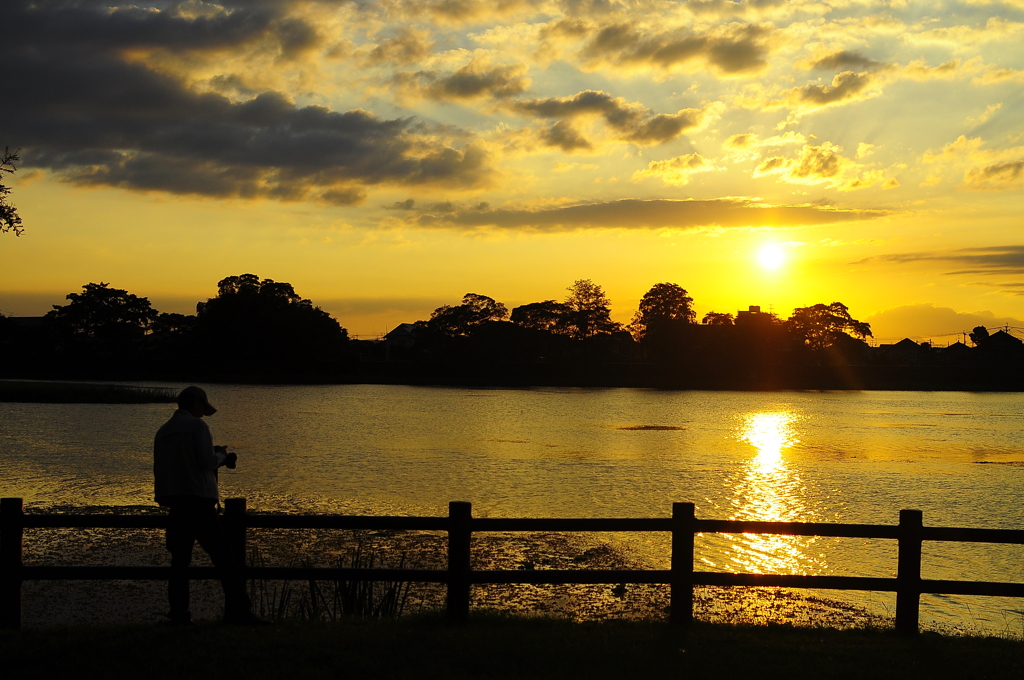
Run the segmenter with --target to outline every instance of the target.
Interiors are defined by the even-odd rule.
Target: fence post
[[[472,508],[469,502],[451,501],[449,505],[448,556],[447,615],[451,620],[462,621],[468,619],[470,600],[470,573],[471,569],[470,556]]]
[[[898,560],[896,614],[896,630],[902,633],[917,634],[919,630],[919,611],[921,588],[921,566],[923,515],[922,511],[903,509],[899,514]]]
[[[233,560],[240,573],[244,575],[246,566],[247,536],[247,502],[245,498],[227,498],[224,504],[224,522],[227,544]],[[244,587],[245,579],[243,575],[242,579]]]
[[[21,599],[21,588],[22,580],[19,572],[23,564],[23,543],[24,525],[23,498],[2,498],[0,502],[0,627],[10,629],[20,629],[22,608]]]
[[[686,625],[693,621],[693,570],[694,548],[695,504],[688,502],[675,502],[672,507],[671,569],[670,580],[670,623]]]

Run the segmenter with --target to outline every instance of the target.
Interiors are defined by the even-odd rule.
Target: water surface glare
[[[1019,394],[884,392],[678,392],[635,389],[477,389],[395,386],[212,386],[207,389],[219,412],[209,420],[215,439],[239,453],[238,470],[221,472],[222,496],[246,496],[252,509],[381,514],[445,514],[449,500],[471,500],[476,517],[667,517],[673,501],[693,501],[701,518],[896,524],[900,508],[920,508],[926,525],[1024,528],[1024,435],[1021,431],[1024,402]],[[151,503],[151,444],[153,434],[174,408],[168,405],[60,405],[4,403],[0,405],[0,495],[24,497],[31,506],[132,505]],[[698,570],[877,576],[896,575],[895,541],[740,535],[703,535],[697,541]],[[1024,582],[1024,547],[925,543],[923,577]],[[1007,599],[924,596],[923,618],[976,625],[992,630],[1022,633],[1021,602]],[[659,533],[600,536],[659,567],[667,566],[668,539]],[[891,596],[835,594],[892,613]]]

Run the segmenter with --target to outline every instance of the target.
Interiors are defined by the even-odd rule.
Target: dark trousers
[[[168,527],[166,535],[166,545],[171,554],[171,569],[182,571],[180,575],[176,574],[168,581],[168,593],[170,608],[170,618],[174,621],[190,620],[190,583],[185,571],[191,563],[194,546],[197,541],[211,559],[219,574],[225,597],[225,617],[230,618],[250,611],[251,605],[241,574],[241,567],[230,548],[224,528],[214,500],[195,497],[177,497],[169,502],[170,507]]]

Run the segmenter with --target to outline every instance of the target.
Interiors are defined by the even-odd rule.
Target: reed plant
[[[411,582],[393,581],[373,581],[338,579],[322,581],[311,579],[303,583],[289,580],[277,581],[262,579],[249,579],[248,588],[254,611],[262,618],[275,622],[286,620],[335,622],[344,618],[379,619],[397,619],[407,612],[412,586]],[[408,557],[403,553],[393,563],[387,564],[378,549],[369,547],[361,535],[356,535],[355,544],[337,556],[333,566],[343,569],[405,568]],[[249,566],[265,566],[266,561],[259,547],[252,547],[248,555]],[[306,554],[293,556],[289,566],[314,567],[316,561]]]

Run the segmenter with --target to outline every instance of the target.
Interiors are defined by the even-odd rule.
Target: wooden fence
[[[673,503],[671,519],[511,519],[473,518],[469,502],[450,502],[448,517],[393,517],[314,515],[248,514],[243,497],[225,501],[224,523],[239,562],[244,564],[247,529],[354,529],[439,531],[448,533],[447,570],[298,567],[245,567],[244,577],[271,580],[330,580],[430,582],[447,584],[447,616],[460,621],[469,615],[472,584],[668,584],[670,588],[670,622],[684,624],[693,620],[693,586],[752,586],[896,592],[896,629],[915,634],[919,627],[919,605],[921,593],[1024,597],[1024,583],[930,580],[921,578],[922,541],[934,541],[1024,544],[1024,530],[925,527],[920,510],[900,510],[898,525],[843,524],[696,519],[693,503]],[[793,535],[897,540],[899,546],[896,578],[694,572],[694,535],[704,533]],[[476,532],[670,532],[671,557],[669,570],[472,570],[471,565],[471,537]],[[43,514],[24,514],[21,498],[0,499],[0,627],[19,628],[21,621],[21,583],[25,580],[168,580],[173,574],[171,567],[117,566],[23,566],[24,529],[53,528],[166,528],[167,516]],[[187,572],[192,579],[218,578],[213,567],[190,567]]]

